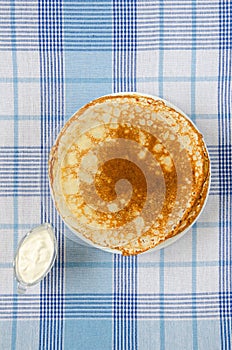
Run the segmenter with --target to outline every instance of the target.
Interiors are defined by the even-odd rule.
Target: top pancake
[[[209,183],[209,157],[202,136],[188,118],[161,100],[137,94],[123,94],[106,96],[93,101],[82,108],[66,123],[51,151],[49,165],[49,174],[51,187],[56,206],[67,225],[90,242],[101,247],[119,250],[125,255],[131,255],[141,253],[178,234],[191,225],[201,211],[207,195]]]

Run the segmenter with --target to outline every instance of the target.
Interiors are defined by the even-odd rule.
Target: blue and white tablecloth
[[[232,63],[231,50],[231,2],[227,0],[63,0],[0,0],[0,350],[64,349],[69,350],[144,350],[228,350],[232,348],[232,306],[231,179],[232,175],[231,144]],[[212,180],[208,202],[199,220],[184,237],[166,249],[136,257],[122,257],[79,245],[64,237],[66,229],[54,208],[49,189],[47,174],[47,161],[50,148],[63,124],[80,106],[101,95],[122,91],[134,91],[160,96],[176,105],[189,115],[204,135],[211,156]],[[18,242],[30,228],[47,221],[53,224],[58,240],[58,256],[53,270],[39,285],[32,288],[24,295],[18,295],[13,275],[12,262]]]

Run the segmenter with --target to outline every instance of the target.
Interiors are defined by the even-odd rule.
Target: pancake
[[[56,207],[65,222],[77,236],[98,247],[105,249],[112,249],[126,255],[138,254],[153,248],[184,231],[196,220],[204,205],[208,193],[210,176],[210,165],[208,153],[202,136],[191,121],[181,112],[162,100],[138,94],[114,94],[96,99],[80,109],[65,125],[51,150],[49,162],[49,176],[52,193]]]

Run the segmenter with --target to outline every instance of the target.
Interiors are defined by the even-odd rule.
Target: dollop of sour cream
[[[53,262],[56,249],[55,238],[52,230],[50,225],[41,225],[40,227],[36,228],[29,233],[23,240],[18,250],[15,260],[15,271],[17,279],[21,282],[27,285],[33,284],[42,279],[51,267]]]

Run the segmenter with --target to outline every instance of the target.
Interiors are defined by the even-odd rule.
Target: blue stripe
[[[75,318],[75,320],[79,320],[86,319],[90,320],[93,319],[101,320],[103,319],[107,319],[111,320],[111,313],[112,312],[101,315],[97,315],[93,313],[94,314],[87,315],[86,312],[82,312],[84,313],[77,314],[73,314],[69,315],[67,313],[66,319],[71,319]],[[191,314],[182,315],[181,313],[177,315],[169,315],[161,317],[165,319],[166,320],[170,320],[174,321],[183,320],[189,321],[193,318],[195,318]],[[152,317],[151,315],[147,315],[143,316],[139,316],[139,320],[156,320],[156,321],[160,319],[160,315],[156,315]],[[214,313],[210,313],[212,314],[204,315],[203,315],[197,318],[200,320],[209,320],[213,318],[217,318],[218,315]],[[27,316],[21,316],[21,315],[17,317],[17,320],[38,320],[38,316],[30,315],[30,318],[27,314]],[[14,316],[6,316],[3,318],[0,317],[0,319],[7,320],[12,320],[16,319],[16,318],[15,314]],[[43,315],[44,319],[44,320],[53,322],[54,321],[54,317],[48,316]],[[230,350],[230,348],[226,348],[226,350]],[[57,314],[55,318],[58,318]],[[228,317],[230,316],[229,314]]]
[[[138,3],[137,5],[137,0],[134,0],[133,5],[134,5],[132,9],[133,23],[134,23],[132,35],[133,41],[132,40],[133,44],[132,50],[133,56],[132,67],[133,67],[132,71],[133,75],[133,87],[132,91],[137,91],[137,56],[138,44],[137,46],[138,40],[138,18],[137,9]]]
[[[94,27],[98,26],[96,29],[96,34],[97,38],[101,33],[106,43],[112,34],[112,24],[111,20],[105,20],[99,21],[92,18],[80,18],[80,20],[75,22],[75,20],[70,22],[67,19],[65,23],[65,28],[67,33],[67,37],[70,42],[76,31],[82,31],[78,33],[79,40],[80,40],[92,34]],[[219,25],[218,22],[212,23],[212,18],[210,23],[208,18],[208,21],[201,21],[203,22],[198,24],[204,26],[200,29],[196,30],[196,27],[193,27],[193,31],[201,38],[205,40],[207,30],[211,29],[208,37],[214,38],[218,38],[218,29]],[[30,39],[30,40],[34,39],[37,43],[37,36],[36,27],[32,25],[35,23],[32,21],[30,26],[21,25],[17,25],[18,28],[17,33],[17,39],[15,42],[20,38],[20,42],[25,42]],[[139,23],[139,39],[146,38],[149,34],[153,35],[159,32],[158,22],[154,22],[154,20],[149,17],[144,19],[144,24]],[[188,23],[187,19],[182,22],[176,23],[174,18],[173,21],[169,26],[169,29],[165,27],[162,35],[167,38],[170,36],[179,34],[183,36],[184,28]],[[8,42],[8,38],[7,27],[9,24],[9,22],[4,25],[0,25],[0,29],[4,29],[4,33],[0,34],[0,37],[2,37],[3,42]],[[191,35],[192,29],[186,27],[186,34]],[[28,29],[31,30],[30,35],[26,35]],[[170,35],[170,26],[174,30]],[[88,27],[84,27],[83,20],[84,20],[86,26],[88,23]],[[58,44],[58,39],[54,38],[56,44]],[[109,13],[105,14],[109,17]],[[166,22],[168,20],[165,18]]]
[[[44,76],[44,68],[43,64],[44,60],[44,51],[43,47],[44,37],[44,31],[43,22],[44,24],[43,15],[43,11],[44,2],[39,0],[38,1],[38,15],[39,33],[38,31],[39,37],[39,41],[40,63],[40,87],[41,91],[40,95],[41,105],[41,116],[44,117],[44,87],[45,83],[43,78]],[[44,330],[43,323],[44,305],[43,301],[44,299],[43,295],[44,293],[42,284],[41,282],[40,291],[40,320],[39,343],[39,349],[42,350],[44,347],[43,340],[44,342]],[[44,147],[42,147],[45,143],[44,142],[44,131],[43,122],[41,118],[41,161],[42,160],[43,160]],[[41,178],[44,178],[44,168],[42,164],[41,165]],[[44,181],[42,181],[41,184],[42,193],[44,192],[44,188],[43,185]],[[42,197],[41,199],[41,212],[42,210]],[[43,223],[43,219],[41,214],[41,220]]]
[[[132,86],[130,91],[134,92],[137,91],[137,61],[138,39],[138,25],[137,21],[138,19],[137,8],[138,4],[137,0],[132,1],[132,8],[131,12],[132,20],[132,46],[131,51],[132,55],[131,64],[131,82]],[[131,272],[132,276],[132,284],[134,292],[134,303],[132,303],[132,307],[134,310],[134,314],[132,320],[133,320],[132,325],[132,331],[134,334],[134,342],[132,345],[132,349],[138,350],[138,326],[137,322],[138,316],[138,303],[137,299],[138,291],[138,260],[137,256],[132,256],[132,268]]]
[[[191,118],[195,123],[195,116],[196,112],[195,108],[196,100],[196,52],[195,48],[197,45],[196,33],[195,30],[192,30],[192,43],[191,66]],[[195,262],[197,261],[196,250],[197,252],[197,225],[194,225],[192,229],[192,263],[193,261],[192,268],[192,291],[194,295],[196,293],[197,283],[197,273],[196,266]],[[192,322],[192,346],[193,350],[198,350],[198,334],[196,318],[196,304],[193,298],[192,310],[194,316]],[[192,0],[192,28],[196,28],[196,0]]]
[[[186,261],[174,262],[164,261],[163,263],[163,267],[166,268],[172,268],[177,267],[175,268],[184,267],[214,267],[218,266],[219,261],[218,260],[212,261],[198,261],[194,262]],[[111,269],[112,267],[112,262],[97,262],[93,261],[95,262],[66,262],[65,265],[66,268],[74,268],[78,267],[80,268],[84,267],[86,268],[97,269],[102,268]],[[137,264],[139,268],[156,268],[160,266],[160,262],[140,262]],[[134,267],[132,268],[133,264],[127,268],[132,270]],[[224,264],[228,266],[229,263],[225,261]],[[131,284],[136,276],[135,275],[132,279]]]
[[[159,96],[162,97],[163,97],[163,81],[164,83],[163,76],[163,67],[164,53],[163,48],[164,44],[163,39],[164,21],[164,4],[163,0],[160,0],[159,5],[159,73],[158,81],[159,83],[158,87],[159,91]]]
[[[94,312],[103,313],[108,310],[112,313],[112,302],[99,302],[97,301],[90,303],[80,301],[76,302],[71,302],[67,302],[67,314],[74,312],[76,313],[81,312],[84,310],[87,312]],[[192,306],[192,302],[190,301],[187,303],[179,303],[165,304],[166,306],[164,314],[166,315],[171,314],[179,314],[179,312],[187,314],[188,313],[193,314]],[[150,301],[148,300],[145,302],[139,302],[138,307],[138,315],[149,314],[159,314],[159,309],[160,305],[158,301],[152,305],[150,305]],[[199,314],[203,315],[205,314],[214,312],[219,314],[219,301],[216,305],[212,305],[213,300],[210,300],[210,304],[206,305],[203,300],[202,305],[196,304],[194,313],[197,319]],[[39,312],[39,307],[31,307],[31,300],[28,304],[24,303],[22,305],[18,305],[16,309],[13,307],[13,312],[17,314],[20,313],[31,314],[35,312]],[[122,316],[128,322],[132,315],[128,312],[131,310],[130,305],[127,305],[124,310],[125,315]],[[54,299],[51,304],[51,308],[55,308],[54,314],[59,314],[59,313],[56,307],[58,302]],[[8,307],[2,307],[3,315],[5,315],[5,310],[11,312],[13,306],[9,305]],[[127,342],[127,334],[124,334],[125,345]],[[129,303],[130,299],[125,298],[125,303]],[[129,338],[131,333],[128,327],[128,336]],[[50,316],[53,316],[52,312]]]
[[[197,248],[197,227],[195,224],[192,229],[192,291],[193,295],[195,295],[197,291],[197,273],[196,266],[197,258],[196,254]],[[193,298],[192,301],[192,311],[193,315],[192,326],[192,349],[197,350],[198,348],[198,338],[197,321],[196,323],[197,315],[197,307],[195,298]]]
[[[128,91],[136,91],[136,52],[137,30],[137,8],[136,1],[127,1],[123,2],[114,0],[113,3],[113,55],[113,92]],[[114,295],[114,325],[113,327],[114,331],[113,342],[114,349],[137,349],[137,304],[136,300],[137,286],[137,264],[135,264],[136,258],[130,257],[115,256],[114,265],[114,294],[117,292],[117,295]],[[131,299],[127,298],[132,292],[133,297]]]
[[[84,31],[83,33],[78,32],[77,41],[79,44],[80,42],[84,43],[84,40],[88,42],[92,42],[94,40],[90,36],[94,31],[95,35],[95,39],[98,40],[102,39],[104,43],[109,44],[112,37],[111,27],[107,27],[111,29],[110,30],[109,34],[104,34],[106,29],[105,26],[107,23],[101,23],[102,27],[102,30],[97,29],[95,33],[94,28],[97,24],[93,23],[89,28],[89,32]],[[177,30],[173,29],[172,33],[170,35],[170,31],[165,31],[165,28],[161,35],[166,42],[170,41],[174,37],[178,38],[178,39],[182,38],[186,43],[190,42],[190,35],[192,34],[192,30],[186,30],[185,32],[184,27]],[[215,32],[211,31],[207,38],[207,30],[208,28],[201,32],[193,31],[194,33],[199,39],[201,43],[208,42],[209,40],[214,41],[218,43],[218,29],[215,25]],[[139,24],[140,33],[139,31],[138,42],[142,43],[144,39],[148,40],[149,36],[155,37],[154,36],[159,33],[159,28],[149,27],[143,29]],[[67,33],[65,37],[67,45],[73,44],[73,40],[76,34],[75,32],[69,34]],[[29,41],[25,33],[25,40],[23,34],[19,35],[21,43]],[[130,45],[131,43],[127,37],[124,43]],[[78,27],[71,28],[79,31],[84,28]],[[126,32],[125,35],[129,35],[127,34],[131,32]],[[184,34],[188,35],[189,37],[186,37]],[[33,37],[29,38],[33,40]],[[5,42],[4,38],[2,42]]]
[[[85,10],[86,11],[88,7],[90,12],[91,8],[92,10],[92,6],[96,6],[98,9],[102,7],[106,8],[111,5],[111,1],[110,0],[100,1],[95,0],[95,1],[91,0],[85,1],[87,0],[75,2],[77,1],[75,0],[72,1],[66,1],[66,4],[67,8],[77,9],[78,10],[80,8]],[[170,10],[176,11],[175,10],[175,8],[180,9],[186,10],[191,10],[191,5],[192,4],[187,1],[183,1],[180,3],[174,3],[171,1],[166,1],[166,7],[170,6]],[[218,2],[216,1],[211,1],[210,3],[206,1],[201,1],[198,6],[199,6],[199,9],[212,8],[215,12],[215,5],[218,6]],[[146,3],[146,9],[143,5],[145,1],[140,1],[140,2],[138,6],[140,10],[145,12],[152,8],[157,8],[157,3],[149,2]],[[19,4],[18,10],[22,10],[23,7],[25,7],[27,11],[30,11],[30,8],[35,7],[37,7],[33,1],[27,1],[27,3],[26,4],[22,3]],[[0,3],[0,9],[2,6],[2,8],[6,7],[7,10],[7,3]],[[30,7],[27,7],[29,3]]]
[[[79,6],[79,7],[83,8],[83,6],[89,6],[91,10],[93,5],[97,7],[104,6],[104,7],[112,3],[108,0],[100,0],[102,1],[96,0],[87,0],[79,1],[77,4],[76,0],[68,0],[70,1],[66,1],[67,6],[72,7],[74,3],[75,7]],[[183,1],[180,3],[173,3],[173,2],[169,0],[170,1],[166,1],[168,7],[168,3],[170,3],[170,6],[177,7],[181,7],[186,8],[190,6],[188,1]],[[218,2],[216,1],[207,2],[207,0],[202,0],[200,4],[203,8],[206,6],[218,6]],[[24,7],[28,8],[29,4],[31,9],[31,7],[37,7],[37,6],[33,1],[33,0],[30,1],[28,0],[27,3],[20,3],[20,8]],[[156,4],[151,2],[147,2],[147,7],[145,8],[149,8],[149,6],[156,6]],[[0,7],[6,7],[7,9],[7,3],[0,3]],[[143,1],[139,2],[139,6],[143,6]],[[185,5],[186,7],[182,6]]]
[[[163,83],[164,57],[164,53],[163,49],[164,45],[164,38],[163,34],[164,28],[164,2],[165,1],[161,0],[159,2],[159,73],[158,71],[159,77],[158,84],[159,96],[164,98]],[[160,250],[159,275],[160,273],[159,279],[160,287],[159,285],[160,297],[160,340],[160,350],[165,350],[165,324],[163,314],[164,316],[164,307],[162,294],[164,293],[164,250],[162,249]]]
[[[160,288],[159,286],[160,293],[159,291],[160,297],[160,321],[160,350],[165,350],[165,326],[164,315],[165,311],[164,306],[164,297],[163,299],[164,291],[164,249],[161,249],[160,252],[160,258],[159,267],[160,265],[159,274],[160,274],[159,278]]]
[[[218,121],[219,133],[219,146],[223,146],[224,153],[219,152],[219,168],[221,176],[220,178],[220,182],[222,189],[219,212],[220,218],[220,238],[219,242],[220,246],[219,254],[221,262],[219,272],[219,286],[221,292],[225,290],[227,291],[231,289],[231,223],[229,227],[225,222],[228,222],[230,210],[231,192],[226,192],[228,180],[231,176],[228,172],[231,162],[228,158],[228,147],[224,147],[231,143],[231,138],[227,138],[231,133],[230,113],[231,91],[227,89],[230,85],[229,79],[225,81],[224,76],[230,78],[230,72],[228,69],[231,63],[230,53],[226,49],[227,45],[229,42],[229,21],[226,22],[226,18],[230,18],[230,9],[227,5],[227,1],[220,1],[220,39],[219,62],[218,99],[219,117]],[[220,310],[221,341],[223,350],[229,348],[231,343],[230,335],[231,329],[231,318],[226,318],[227,310],[231,313],[231,298],[221,297],[220,300],[221,305]],[[224,264],[225,259],[230,262],[230,267]]]
[[[165,298],[166,303],[169,299],[172,301],[176,298],[179,302],[185,299],[189,299],[190,304],[194,298],[199,300],[203,299],[206,300],[210,299],[219,298],[219,296],[228,297],[232,297],[232,292],[219,292],[221,291],[214,292],[210,292],[200,292],[194,293],[190,292],[182,293],[164,293],[160,294]],[[104,300],[104,298],[110,300],[115,296],[119,295],[119,293],[110,293],[68,293],[64,295],[64,298],[68,300],[71,299],[75,299],[80,300],[80,298],[87,301],[90,300],[90,301],[99,298],[99,300]],[[2,298],[12,300],[16,298],[21,301],[24,301],[32,299],[40,298],[40,294],[33,293],[29,295],[23,295],[25,296],[17,295],[12,295],[1,293]],[[155,299],[159,301],[160,293],[137,293],[139,300],[155,300]],[[57,292],[56,295],[61,296],[61,293]],[[50,296],[54,296],[54,293],[51,293]],[[132,292],[129,297],[132,298]],[[118,257],[118,255],[115,256]]]
[[[130,299],[131,289],[132,291],[133,286],[132,282],[133,280],[133,276],[131,276],[131,257],[128,257],[128,269],[131,278],[128,279],[128,292],[126,297],[128,302],[128,330],[127,343],[124,344],[126,344],[128,349],[131,349],[132,344],[131,342],[131,338],[133,330],[132,326],[131,319],[133,312],[132,303]]]
[[[117,315],[116,317],[117,301],[117,290],[116,286],[117,282],[116,275],[117,277],[116,272],[117,263],[116,259],[117,257],[114,253],[113,258],[113,294],[114,292],[113,297],[113,348],[116,349],[116,323]]]
[[[60,313],[61,319],[59,331],[60,337],[60,349],[64,348],[63,347],[64,341],[64,300],[63,295],[65,290],[64,287],[65,281],[64,277],[65,259],[65,247],[64,228],[64,224],[59,218],[60,222],[60,226],[59,227],[61,231],[60,250],[61,254],[60,255],[61,267],[62,277],[60,280],[58,292],[60,289],[62,297],[61,296],[59,300],[61,308]],[[63,49],[63,2],[64,1],[60,0],[59,5],[59,19],[60,21],[59,26],[60,30],[59,34],[61,39],[60,42],[60,48],[59,50],[60,54],[59,69],[61,77],[61,85],[59,89],[60,97],[59,95],[60,105],[60,110],[58,110],[58,113],[61,117],[61,125],[62,127],[66,119],[65,116],[65,107],[64,102],[65,104],[64,91],[64,72]]]
[[[58,55],[57,64],[58,75],[61,82],[56,89],[57,93],[57,107],[56,112],[59,119],[58,128],[62,127],[64,123],[64,94],[63,57],[63,19],[62,4],[62,0],[60,0],[58,4],[57,11],[57,16],[58,30],[57,34],[60,38],[59,43],[57,50],[57,57]],[[64,244],[64,226],[56,211],[57,225],[59,233],[57,233],[59,244],[59,259],[56,264],[58,273],[55,274],[55,282],[61,292],[62,296],[64,292]],[[57,297],[57,307],[59,311],[60,318],[57,327],[57,349],[63,349],[64,313],[64,309],[63,296]]]
[[[93,23],[89,23],[87,28],[77,24],[76,25],[68,26],[66,23],[65,27],[67,34],[65,37],[66,39],[66,44],[73,45],[73,40],[77,31],[78,39],[77,43],[84,43],[84,39],[91,41],[91,37],[94,31],[95,37],[98,41],[102,38],[105,44],[109,43],[112,36],[112,27],[111,23],[106,22],[99,24]],[[186,23],[182,23],[181,26],[176,23],[172,23],[175,25],[172,29],[172,33],[170,36],[170,29],[163,30],[162,36],[165,42],[169,42],[171,37],[183,38],[185,42],[190,42],[190,37],[192,30],[184,27],[189,24],[186,20]],[[28,35],[29,26],[21,26],[17,31],[17,40],[14,41],[13,44],[18,44],[25,45],[25,43],[30,41],[31,45],[37,46],[37,33],[36,28],[31,27],[31,30],[35,33]],[[159,28],[158,23],[154,25],[149,25],[149,19],[145,25],[138,24],[139,30],[139,41],[142,45],[144,39],[148,40],[149,35],[152,37],[159,34]],[[195,31],[194,32],[202,43],[206,41],[210,38],[214,40],[212,41],[218,42],[218,24],[214,25],[210,24],[211,32],[207,38],[207,30],[209,30],[209,25],[207,24],[204,29],[203,27],[201,32]],[[6,33],[5,26],[0,26],[0,30],[4,30],[5,36],[0,34],[1,42],[2,47],[9,45],[8,38],[10,33]],[[125,40],[129,45],[134,44],[127,39]],[[56,45],[60,45],[56,38]],[[94,30],[97,24],[99,29]],[[189,36],[185,38],[184,33]],[[108,34],[105,32],[108,31]]]
[[[123,2],[119,2],[119,17],[120,21],[119,23],[120,33],[119,31],[121,55],[119,69],[120,69],[119,73],[120,79],[120,88],[119,86],[120,91],[126,91],[126,86],[125,82],[128,77],[126,76],[124,71],[123,69],[123,65],[125,65],[126,59],[126,41],[128,40],[126,36],[123,32],[125,27],[126,27],[126,22],[123,21],[123,9],[122,11],[123,6]]]
[[[82,29],[84,35],[95,26],[98,26],[98,30],[103,30],[103,26],[106,25],[106,33],[109,34],[112,27],[111,26],[111,7],[106,8],[99,11],[95,11],[91,14],[86,12],[75,11],[75,8],[65,12],[65,29],[71,31],[68,33],[72,33],[73,29]],[[165,19],[169,24],[169,28],[171,27],[175,32],[183,28],[191,17],[191,11],[183,13],[181,11],[175,12],[171,12],[165,11]],[[35,11],[30,14],[25,15],[24,21],[20,20],[19,13],[16,13],[16,20],[17,28],[23,32],[30,28],[29,38],[36,33],[36,16]],[[154,16],[159,14],[158,8],[147,11],[153,11],[150,15],[140,10],[140,20],[139,25],[141,29],[152,28],[157,31],[157,26],[158,19]],[[204,11],[207,16],[199,18],[197,24],[202,25],[207,24],[209,29],[219,29],[218,13],[211,11]],[[10,22],[8,18],[2,18],[0,29],[5,29],[7,30],[1,33],[1,37],[7,38],[6,32],[9,31],[8,26]],[[195,25],[192,29],[196,32],[201,33],[201,28]],[[204,26],[202,28],[205,32],[208,28]],[[182,23],[180,17],[181,15],[184,15]],[[190,32],[190,28],[186,28],[186,32]],[[88,28],[85,28],[84,24],[88,24]],[[212,35],[213,31],[209,31],[209,35]],[[164,31],[168,33],[168,27]],[[170,21],[172,17],[174,21]],[[142,35],[145,31],[141,31]],[[25,25],[28,24],[28,27]]]
[[[174,262],[164,261],[164,268],[194,267],[196,268],[203,267],[217,267],[221,262],[226,266],[230,266],[230,262],[226,260],[225,261],[219,260],[211,261],[205,261],[187,262],[189,261],[183,262]],[[94,268],[98,269],[101,268],[112,269],[112,262],[68,262],[62,263],[62,267],[57,261],[57,268],[65,267],[66,268],[77,268],[75,267],[84,268]],[[139,262],[138,265],[139,268],[156,268],[160,266],[160,262]],[[0,226],[0,229],[11,229],[16,227],[13,225],[4,225],[4,224]],[[27,230],[31,228],[31,225],[17,225],[17,228]],[[134,265],[129,265],[127,269],[133,269],[132,266]],[[5,263],[0,263],[0,267],[5,265]],[[135,277],[131,277],[133,282]],[[227,224],[231,226],[231,223]],[[132,287],[134,291],[134,287]]]
[[[112,310],[112,305],[111,301],[99,301],[97,300],[90,302],[79,300],[76,303],[75,299],[74,301],[66,301],[67,309],[67,313],[75,312],[83,310],[83,309],[89,312],[93,311],[94,312],[98,311],[100,313],[106,310]],[[178,314],[179,311],[187,313],[192,313],[192,301],[186,302],[177,303],[165,302],[166,307],[164,314],[174,313]],[[195,310],[196,318],[198,313],[205,314],[212,312],[219,312],[220,305],[218,299],[216,305],[214,300],[210,299],[209,305],[205,304],[205,299],[201,305],[198,301],[196,304]],[[146,302],[139,301],[138,306],[138,310],[139,314],[147,313],[151,313],[151,314],[155,312],[159,313],[160,301],[153,302],[153,305],[150,304],[150,300],[146,300]],[[27,303],[19,304],[15,310],[13,307],[13,311],[17,313],[34,313],[35,311],[39,311],[39,307],[31,307],[31,300]],[[125,298],[126,307],[124,311],[126,320],[128,317],[128,322],[132,315],[128,312],[132,309],[129,304],[131,298]],[[7,305],[2,306],[0,311],[5,313],[7,311],[11,312],[12,306],[10,303],[8,307]],[[51,303],[52,307],[56,307],[57,302],[54,297]],[[130,336],[131,332],[128,332],[128,336]],[[56,313],[59,314],[58,310]]]
[[[37,149],[38,150],[40,150],[40,147],[36,146],[21,146],[19,145],[16,149],[16,146],[8,146],[0,147],[1,150],[7,149],[9,150],[13,150],[13,152],[23,152],[24,150],[31,151],[31,152]],[[48,151],[49,149],[50,148],[42,146],[44,147],[43,148],[47,149]]]
[[[120,337],[120,349],[123,349],[123,327],[125,327],[125,319],[123,313],[124,309],[123,311],[124,304],[123,303],[124,299],[123,296],[125,295],[124,286],[125,282],[123,278],[124,266],[124,257],[120,256],[119,255],[120,267],[120,307],[121,311],[120,316]]]
[[[135,350],[139,349],[138,348],[138,328],[137,321],[138,315],[137,317],[138,309],[138,303],[137,299],[138,291],[138,257],[136,256],[133,257],[135,267],[134,270],[135,275],[134,280],[135,299]]]
[[[119,349],[119,339],[120,334],[119,329],[120,318],[121,314],[120,315],[121,308],[119,308],[120,302],[120,258],[121,257],[117,256],[117,267],[116,271],[117,275],[117,307],[116,320],[117,324],[116,335],[116,342],[117,346],[116,349]]]
[[[113,73],[113,78],[112,76],[113,82],[113,92],[117,92],[116,82],[117,80],[116,75],[117,77],[116,71],[117,73],[116,65],[117,61],[116,57],[117,53],[117,19],[116,12],[117,8],[116,5],[116,1],[113,0]]]
[[[121,344],[120,342],[122,334],[120,333],[121,327],[119,326],[121,326],[120,322],[122,322],[122,317],[121,310],[122,312],[121,299],[121,295],[123,294],[121,288],[122,288],[121,283],[121,261],[119,256],[117,256],[118,263],[117,265],[117,269],[116,271],[118,276],[117,277],[118,282],[117,285],[117,292],[118,300],[116,312],[117,318],[117,329],[116,333],[117,343],[117,348],[115,349],[121,349]]]
[[[56,16],[56,2],[48,1],[48,21],[47,25],[48,31],[48,36],[53,44],[55,43],[55,50],[49,52],[50,56],[50,61],[48,58],[48,66],[50,69],[50,77],[52,82],[54,81],[54,77],[56,73],[56,67],[57,53],[58,43],[61,38],[56,39],[55,34],[55,26],[57,25]],[[49,95],[48,94],[49,102],[51,102],[50,113],[51,119],[53,116],[55,117],[50,126],[51,128],[51,132],[47,127],[47,131],[54,136],[55,132],[54,131],[57,127],[56,123],[57,115],[57,111],[56,109],[58,102],[56,94],[57,86],[56,82],[47,85],[51,87]],[[58,342],[59,337],[57,338],[55,343],[53,343],[53,335],[56,331],[56,319],[52,319],[48,327],[49,348],[56,347]],[[48,294],[50,294],[52,290],[57,291],[55,282],[56,278],[56,267],[50,275],[48,281]],[[48,311],[51,316],[53,316],[54,310],[54,306],[57,310],[57,305],[51,302],[51,298],[47,296],[48,303],[47,308],[48,306]],[[55,227],[57,227],[57,222],[51,219],[50,222],[54,223]],[[49,144],[53,142],[53,138],[54,137],[50,137]],[[58,300],[55,294],[55,302]],[[55,268],[57,264],[57,260],[55,264]],[[51,25],[48,27],[48,23]]]
[[[131,311],[131,349],[137,348],[137,343],[136,345],[137,338],[136,334],[137,328],[135,324],[135,320],[137,319],[137,309],[136,300],[137,302],[136,290],[137,284],[135,278],[136,271],[135,270],[135,257],[132,256],[131,259],[131,278],[132,276],[131,285],[130,297]],[[135,297],[136,295],[136,299]]]
[[[92,10],[92,6],[88,8],[82,6],[81,9],[76,6],[70,8],[66,2],[65,6],[66,8],[65,15],[65,23],[74,24],[79,23],[83,28],[85,23],[90,24],[104,24],[106,23],[111,24],[109,15],[111,8],[111,1],[108,6],[102,5],[103,6],[98,5],[98,9]],[[182,18],[186,22],[187,18],[191,18],[192,12],[191,3],[189,8],[185,7],[176,9],[170,5],[169,9],[165,2],[165,19],[171,21],[171,15],[174,19],[176,18],[180,27],[182,22]],[[21,26],[25,27],[25,23],[33,26],[30,28],[35,28],[37,19],[36,14],[36,9],[32,9],[31,13],[22,9],[18,5],[15,13],[16,23],[21,29]],[[144,7],[139,6],[140,20],[141,25],[143,26],[147,23],[154,25],[158,19],[154,16],[159,14],[159,5],[153,8],[148,6]],[[204,6],[202,9],[204,12],[204,16],[198,16],[197,23],[202,24],[210,18],[215,20],[215,23],[219,24],[218,13],[217,9],[213,4],[211,9]],[[10,21],[7,12],[4,17],[4,10],[2,9],[2,24],[6,26]],[[194,29],[200,31],[200,28],[195,26]],[[199,12],[202,8],[198,6],[197,8]],[[22,11],[24,15],[24,18],[22,18]],[[132,1],[127,4],[131,5]]]
[[[17,56],[16,51],[12,50],[12,54],[13,76],[14,80],[13,89],[14,113],[14,148],[18,148],[18,120],[17,118],[18,114],[18,93],[17,74],[18,76],[17,69]],[[11,0],[10,8],[11,24],[10,22],[11,30],[11,35],[12,47],[16,37],[15,9],[15,5],[14,0]],[[13,197],[14,205],[14,226],[18,228],[18,207],[17,186],[16,180],[14,184],[14,193],[17,194]],[[13,318],[12,322],[11,349],[16,349],[17,333],[17,318]],[[14,233],[13,240],[13,249],[15,253],[18,243],[18,230],[16,229]],[[18,161],[17,157],[14,157],[14,179],[17,180],[18,168]],[[14,284],[13,291],[15,295],[13,306],[16,310],[16,317],[17,315],[17,291],[16,284]]]
[[[191,116],[193,121],[195,122],[195,116],[196,112],[195,110],[196,96],[196,52],[195,48],[197,44],[196,35],[193,30],[192,35],[192,46],[191,65]],[[193,1],[192,2],[192,26],[196,26],[196,4],[195,0]]]
[[[121,340],[122,344],[122,350],[124,347],[124,343],[126,347],[126,340],[129,335],[127,327],[127,302],[126,304],[127,298],[123,297],[122,296],[122,301],[123,315],[122,313],[123,320],[123,324]],[[123,295],[126,295],[127,293],[127,282],[129,277],[130,279],[130,276],[128,276],[127,263],[127,257],[123,257],[122,260],[123,260],[122,277],[122,291]]]
[[[167,44],[161,49],[157,43],[152,44],[148,43],[147,45],[141,45],[137,44],[138,51],[145,51],[143,52],[160,49],[159,50],[171,51],[173,50],[180,51],[184,50],[188,51],[192,51],[191,42],[185,45],[181,42],[174,46],[172,42]],[[112,52],[112,48],[103,44],[99,43],[99,46],[94,46],[94,43],[88,43],[88,48],[82,45],[75,46],[71,46],[67,47],[64,44],[66,52],[103,52]],[[215,50],[217,53],[219,45],[216,43],[213,45],[207,45],[206,43],[202,44],[199,43],[195,50],[205,50],[203,49],[211,50]],[[38,46],[34,46],[27,44],[26,46],[22,46],[19,42],[17,45],[17,49],[23,52],[34,51],[39,51]],[[11,50],[12,52],[17,50],[15,46],[11,48],[10,45],[5,47],[0,47],[2,52]],[[232,46],[228,44],[225,49],[231,49]],[[54,49],[50,48],[52,50]]]
[[[70,305],[67,305],[66,315],[76,314],[77,315],[84,312],[89,315],[94,313],[97,315],[105,314],[107,313],[112,315],[112,304],[103,303],[105,304],[96,306],[92,305],[88,305],[80,303],[70,303]],[[182,314],[183,318],[185,316],[193,315],[192,304],[190,303],[187,308],[184,304],[179,305],[167,306],[165,311],[163,315],[166,319],[169,315],[179,317],[179,314]],[[22,316],[31,315],[35,313],[37,318],[39,317],[39,308],[32,308],[31,305],[24,305],[17,310],[12,309],[12,307],[4,308],[3,312],[3,316],[0,315],[3,319],[7,314],[10,315],[12,311],[15,316]],[[196,319],[213,314],[219,316],[219,310],[220,306],[218,303],[215,307],[209,306],[205,306],[204,304],[200,306],[197,305],[195,309],[194,319]],[[139,304],[138,309],[138,313],[137,318],[149,315],[152,317],[159,317],[159,304],[151,307],[148,302],[147,304],[143,303]],[[133,338],[133,332],[130,332],[130,328],[128,327],[126,335],[124,332],[124,344],[129,344],[131,335]],[[128,325],[130,321],[131,317],[130,312],[131,309],[127,307],[124,311],[126,315],[124,318],[124,323]],[[50,305],[52,310],[54,307],[54,311],[50,313],[51,318],[57,318],[56,315],[60,315],[57,308],[56,309],[57,303],[57,302]],[[193,346],[196,346],[197,342],[197,328],[193,333]],[[229,312],[226,317],[230,316]],[[56,329],[54,330],[57,335]],[[57,338],[54,340],[57,341]]]
[[[129,86],[127,86],[127,80],[129,78],[129,74],[127,72],[127,62],[129,62],[129,61],[128,57],[130,52],[129,50],[130,40],[129,40],[126,38],[130,38],[128,31],[129,25],[130,22],[128,17],[127,16],[127,0],[124,0],[122,3],[122,9],[121,13],[122,17],[122,32],[121,39],[122,37],[122,42],[124,42],[124,59],[122,60],[122,64],[123,68],[122,71],[122,75],[123,77],[128,78],[123,80],[123,91],[127,91]],[[127,45],[125,45],[125,42],[127,42]]]

